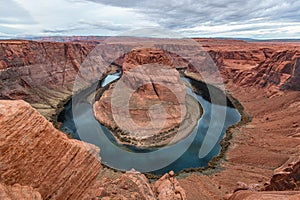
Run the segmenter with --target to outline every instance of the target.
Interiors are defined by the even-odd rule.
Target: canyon
[[[0,40],[0,123],[1,131],[0,146],[1,196],[11,199],[25,198],[32,199],[101,199],[133,199],[221,199],[286,198],[295,199],[299,198],[300,176],[299,166],[300,144],[300,87],[300,43],[268,42],[249,42],[225,39],[194,39],[195,44],[201,46],[208,54],[217,68],[212,67],[211,62],[199,51],[186,55],[192,47],[187,45],[181,49],[181,55],[170,53],[172,59],[166,57],[165,53],[147,46],[140,51],[136,50],[131,51],[132,47],[145,44],[142,38],[135,40],[131,38],[122,43],[118,41],[109,41],[104,52],[97,45],[102,44],[103,40],[94,42],[92,38],[86,42],[81,42],[79,37],[74,42],[56,42],[13,40]],[[171,172],[156,180],[150,182],[145,175],[134,170],[123,173],[114,171],[102,166],[98,147],[69,138],[53,126],[57,126],[57,114],[70,97],[115,70],[122,65],[124,73],[129,72],[138,65],[151,63],[155,63],[186,68],[185,73],[191,77],[220,86],[220,80],[206,77],[217,77],[219,72],[226,93],[240,103],[239,108],[242,115],[242,122],[228,129],[223,144],[223,155],[212,161],[206,169],[185,172],[175,175]],[[177,46],[169,46],[175,43],[167,39],[156,39],[158,44],[155,48],[169,49],[173,53]],[[134,102],[139,103],[140,95],[146,91],[149,98],[153,98],[156,86],[148,85],[135,96]],[[108,89],[93,108],[108,106],[105,102],[109,99]],[[167,130],[181,122],[178,112],[165,128]],[[200,76],[195,64],[189,62],[191,57],[203,65]],[[85,76],[85,66],[92,66],[89,76]],[[170,72],[170,78],[178,78],[178,74]],[[183,99],[174,104],[180,107]],[[158,94],[165,89],[158,87]],[[94,56],[101,52],[101,58]],[[182,90],[180,84],[177,89]],[[170,96],[164,92],[166,98]],[[106,112],[109,118],[110,113]]]
[[[94,104],[94,110],[95,116],[102,124],[114,130],[120,128],[119,132],[126,132],[125,136],[118,134],[116,138],[127,144],[133,144],[139,147],[146,147],[161,146],[178,142],[188,134],[191,130],[180,130],[178,126],[186,126],[185,124],[192,128],[196,126],[197,121],[201,115],[201,109],[197,102],[187,95],[184,83],[180,79],[180,74],[173,68],[178,67],[182,67],[185,63],[178,61],[170,60],[165,52],[158,49],[145,48],[141,49],[134,49],[125,56],[122,66],[123,75],[116,84],[112,84],[109,89],[104,92],[99,101]],[[160,111],[150,116],[147,114],[152,105],[160,104],[161,108],[155,110],[160,110],[164,109],[164,113]],[[115,100],[119,102],[114,104],[121,105],[116,108],[111,108]],[[124,108],[128,103],[128,108]],[[127,100],[126,96],[131,97]],[[125,111],[129,109],[129,113]],[[122,122],[127,119],[125,123]]]

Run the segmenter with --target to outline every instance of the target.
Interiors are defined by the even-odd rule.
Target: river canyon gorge
[[[38,41],[22,40],[0,40],[0,173],[1,197],[8,199],[188,199],[296,199],[300,198],[300,52],[300,45],[296,42],[251,42],[229,39],[160,39],[125,37],[76,37],[75,41],[70,38],[60,39],[59,43],[55,38],[48,37]]]

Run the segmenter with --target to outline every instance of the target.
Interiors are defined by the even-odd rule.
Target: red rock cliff
[[[18,184],[30,186],[38,191],[44,199],[79,199],[92,184],[99,172],[101,167],[99,155],[99,149],[83,142],[68,139],[64,134],[57,130],[42,116],[27,103],[21,101],[1,100],[0,103],[0,164],[0,172],[1,176],[0,181],[8,185]]]

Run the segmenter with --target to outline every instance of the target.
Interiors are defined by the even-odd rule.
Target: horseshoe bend
[[[38,40],[0,40],[0,172],[1,196],[11,199],[91,199],[95,198],[126,199],[261,199],[265,197],[272,199],[299,198],[300,194],[300,139],[300,94],[300,47],[298,42],[271,41],[257,42],[228,39],[158,39],[126,37],[111,39],[107,37],[82,37],[57,39],[49,37]]]
[[[157,49],[139,49],[132,51],[126,55],[122,66],[123,74],[119,81],[111,85],[109,89],[104,92],[99,101],[94,104],[94,109],[95,117],[105,126],[118,131],[112,131],[119,142],[140,147],[151,147],[169,145],[177,142],[188,135],[196,125],[201,115],[201,105],[186,93],[185,84],[181,81],[179,72],[175,69],[176,65],[170,62],[170,58],[166,57],[165,52]],[[161,107],[156,109],[158,113],[149,117],[149,110],[154,105],[160,105]],[[178,60],[177,67],[182,67]],[[115,119],[119,119],[117,124]],[[111,105],[116,101],[115,105]]]

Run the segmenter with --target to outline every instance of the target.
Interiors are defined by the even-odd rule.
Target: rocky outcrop
[[[299,81],[300,73],[300,54],[298,50],[287,50],[283,51],[275,52],[271,57],[267,58],[256,67],[250,70],[243,71],[243,72],[235,77],[235,81],[239,82],[243,85],[247,84],[249,86],[269,87],[274,87],[284,90],[288,89],[289,90],[300,90],[299,85],[300,85]]]
[[[229,198],[229,200],[252,200],[256,199],[271,200],[295,200],[300,199],[300,192],[287,191],[279,192],[259,192],[243,191],[239,191]]]
[[[167,144],[174,143],[187,136],[186,131],[183,133],[178,133],[179,127],[184,120],[187,114],[186,101],[192,101],[186,95],[186,91],[185,84],[181,81],[179,72],[173,68],[182,66],[181,61],[177,61],[161,50],[148,48],[150,49],[142,49],[134,50],[126,55],[123,65],[123,74],[119,81],[111,85],[109,89],[104,92],[99,101],[94,104],[94,109],[95,117],[103,124],[113,130],[113,133],[119,142],[133,145],[141,147],[162,146]],[[200,115],[199,105],[193,102],[192,108],[198,110],[198,113],[194,114],[192,122],[189,126],[194,127]],[[176,136],[177,139],[173,141]]]
[[[179,183],[174,176],[174,172],[172,171],[171,171],[160,178],[160,179],[155,182],[153,186],[159,200],[185,200],[187,199],[185,191],[180,185]]]
[[[74,82],[81,65],[88,53],[92,50],[93,46],[77,44],[43,42],[21,41],[8,41],[0,41],[0,70],[0,77],[1,81],[0,86],[0,99],[16,100],[21,99],[28,102],[49,120],[55,120],[52,115],[56,115],[56,110],[60,103],[71,95],[73,90]]]
[[[260,87],[267,88],[270,90],[295,90],[299,91],[299,62],[299,43],[252,43],[254,42],[249,43],[241,41],[208,39],[197,39],[195,40],[206,49],[217,66],[218,66],[219,70],[223,76],[225,83],[229,79],[234,80],[236,84],[243,85],[250,87]]]
[[[185,191],[188,199],[221,199],[226,193],[234,191],[237,182],[242,181],[246,183],[263,183],[270,180],[273,175],[273,170],[284,163],[292,156],[299,156],[299,111],[299,44],[285,43],[251,43],[229,40],[197,39],[198,43],[206,49],[217,64],[219,70],[223,76],[228,91],[241,102],[248,114],[252,116],[252,122],[246,125],[230,129],[231,144],[226,153],[226,158],[220,162],[220,166],[223,170],[206,175],[197,173],[189,175],[178,180]],[[1,138],[1,156],[1,181],[8,185],[17,183],[37,189],[44,198],[65,198],[65,194],[71,198],[81,197],[81,193],[87,195],[85,191],[93,185],[88,183],[95,174],[99,166],[84,165],[85,161],[92,157],[83,149],[82,143],[68,140],[50,126],[41,116],[36,119],[37,113],[32,111],[28,104],[12,101],[4,102],[0,110]],[[28,102],[48,119],[54,114],[59,102],[71,95],[74,81],[78,68],[95,44],[69,44],[46,42],[12,41],[1,41],[0,48],[0,99],[23,99]],[[283,174],[273,179],[273,188],[278,185],[282,186],[286,183],[295,186],[295,179],[287,169]],[[266,191],[260,193],[249,191],[238,191],[235,195],[242,194],[257,198],[261,195],[271,194],[273,198],[282,196],[284,192]],[[129,45],[112,44],[116,45],[107,54],[116,54]],[[200,52],[196,52],[189,57],[201,57]],[[268,95],[279,90],[283,90],[277,95]],[[123,57],[118,60],[119,65],[123,64]],[[137,196],[140,191],[133,186]],[[117,196],[112,190],[107,193]],[[15,114],[5,115],[7,111]],[[121,183],[116,181],[115,188]],[[120,194],[126,190],[118,190]],[[154,58],[159,60],[159,54]],[[95,161],[86,161],[93,164]],[[107,187],[102,187],[105,192]],[[109,197],[104,191],[104,196]],[[143,55],[139,59],[144,60]],[[297,194],[289,191],[289,194]],[[22,108],[20,112],[18,107]]]
[[[174,68],[186,68],[188,64],[188,62],[183,58],[173,52],[167,52],[166,50],[155,48],[136,48],[138,49],[134,49],[126,54],[124,59],[123,66],[123,71],[128,71],[128,72],[132,69],[140,65],[149,64],[159,64],[164,66],[168,66]]]
[[[292,58],[292,61],[287,65],[290,70],[290,76],[287,80],[285,84],[280,88],[282,89],[295,90],[300,91],[300,55],[300,51],[295,51]]]
[[[98,180],[90,189],[88,193],[89,197],[83,199],[89,199],[90,195],[96,199],[110,199],[114,200],[120,199],[129,200],[133,199],[150,200],[156,200],[154,199],[163,200],[187,200],[185,192],[175,177],[172,171],[166,174],[158,180],[151,184],[145,175],[133,169],[129,171],[114,179],[108,178],[102,178]]]
[[[226,69],[234,71],[234,70],[245,69],[250,69],[257,66],[260,62],[264,61],[268,55],[267,50],[270,50],[268,49],[264,49],[256,50],[258,49],[251,50],[253,49],[247,50],[249,49],[239,50],[231,50],[227,49],[221,50],[212,49],[208,51],[209,54],[212,58],[217,66],[222,70],[226,70]]]
[[[42,200],[42,197],[39,192],[38,192],[31,187],[27,186],[22,186],[18,184],[14,184],[13,186],[7,186],[3,184],[0,184],[0,198],[3,200],[19,200],[23,199],[30,200]]]
[[[22,101],[0,100],[0,158],[0,172],[1,176],[0,181],[8,185],[18,184],[30,186],[38,191],[44,199],[79,199],[93,183],[99,172],[101,167],[99,155],[99,149],[92,145],[79,141],[69,139],[62,133],[56,129],[49,122],[27,103]]]
[[[156,197],[152,190],[148,179],[141,173],[134,170],[131,170],[120,176],[119,178],[113,179],[104,178],[97,181],[95,185],[90,189],[90,196],[92,196],[96,199],[120,199],[129,200],[133,199],[150,200],[155,200]],[[90,198],[85,198],[88,199]]]
[[[274,174],[271,179],[269,183],[264,184],[264,186],[261,184],[250,184],[248,185],[244,183],[239,182],[238,185],[233,194],[227,195],[226,194],[225,199],[235,200],[236,199],[295,199],[300,199],[300,160],[296,158],[291,158],[284,164],[280,167],[274,171]]]
[[[294,190],[300,190],[300,158],[299,158],[291,163],[290,159],[289,162],[281,167],[275,170],[275,172],[271,179],[269,185],[268,183],[264,190],[271,191],[275,191]]]

